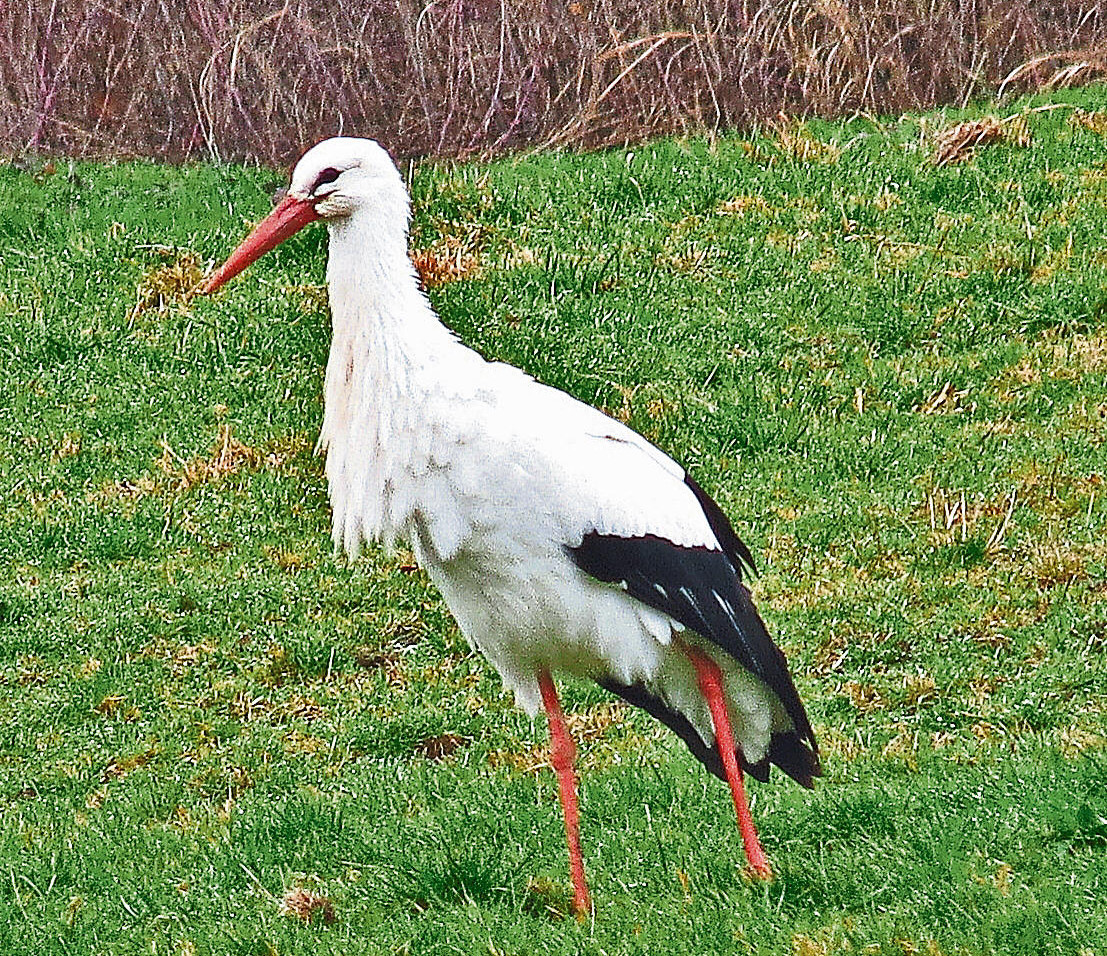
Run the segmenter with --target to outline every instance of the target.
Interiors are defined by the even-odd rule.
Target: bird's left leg
[[[577,787],[573,767],[576,748],[568,729],[550,672],[546,669],[539,669],[536,675],[549,721],[551,742],[550,755],[552,764],[557,776],[567,838],[571,879],[573,887],[573,908],[579,919],[587,916],[591,909],[590,897],[585,878],[580,844]]]
[[[699,685],[710,710],[715,732],[716,742],[731,791],[747,858],[754,875],[762,879],[771,879],[772,872],[758,837],[745,795],[742,774],[736,758],[736,747],[727,709],[722,672],[716,662],[705,653],[683,642],[682,649],[694,667]]]

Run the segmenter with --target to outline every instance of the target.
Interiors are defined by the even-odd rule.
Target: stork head
[[[222,266],[207,279],[203,288],[204,293],[213,292],[261,256],[312,222],[321,219],[333,226],[363,211],[379,213],[376,218],[396,229],[406,230],[409,214],[407,192],[396,166],[383,148],[374,140],[346,137],[335,137],[323,141],[308,150],[294,168],[287,194],[235,250]]]

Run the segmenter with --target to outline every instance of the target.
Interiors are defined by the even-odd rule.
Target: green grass
[[[418,168],[414,245],[469,274],[431,290],[442,316],[468,343],[619,415],[686,463],[730,513],[764,569],[754,588],[771,629],[786,650],[824,748],[826,776],[812,794],[783,781],[751,786],[763,839],[779,877],[768,887],[747,884],[728,795],[669,734],[583,683],[564,687],[581,748],[584,846],[598,913],[588,926],[568,918],[566,863],[555,785],[543,762],[546,728],[521,716],[405,553],[346,562],[333,555],[321,463],[313,454],[329,328],[321,294],[325,231],[306,230],[212,300],[181,293],[201,264],[221,259],[265,209],[279,177],[269,171],[132,164],[0,168],[0,912],[3,953],[203,954],[390,953],[1104,953],[1107,942],[1107,136],[1072,121],[1073,107],[1107,108],[1103,87],[1028,102],[1031,145],[991,144],[970,161],[937,169],[930,161],[933,129],[977,113],[812,124],[774,135],[666,142],[590,156],[540,155],[484,167]],[[282,913],[284,892],[299,886],[331,901],[333,922]]]

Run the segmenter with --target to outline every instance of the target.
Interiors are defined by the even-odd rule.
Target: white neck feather
[[[473,392],[480,377],[474,368],[485,363],[440,323],[422,290],[407,251],[407,209],[404,195],[402,212],[387,207],[363,208],[346,218],[331,222],[328,275],[333,334],[325,381],[325,413],[318,447],[326,450],[326,470],[333,513],[333,535],[336,546],[355,556],[364,540],[379,539],[390,545],[397,536],[412,539],[411,523],[418,515],[426,478],[431,471],[434,449],[449,441],[443,411]]]

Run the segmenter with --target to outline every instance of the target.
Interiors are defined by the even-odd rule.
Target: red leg
[[[682,648],[696,670],[698,683],[710,710],[715,731],[716,741],[730,788],[748,861],[755,876],[762,879],[771,879],[772,872],[758,837],[745,795],[742,774],[736,758],[736,749],[725,700],[722,674],[718,664],[706,654],[686,644]]]
[[[549,720],[551,743],[550,753],[552,766],[556,772],[567,837],[571,879],[573,887],[573,908],[579,919],[584,917],[591,911],[591,901],[585,878],[580,844],[577,788],[573,767],[576,747],[568,730],[553,681],[548,670],[540,669],[537,674],[542,698]]]

